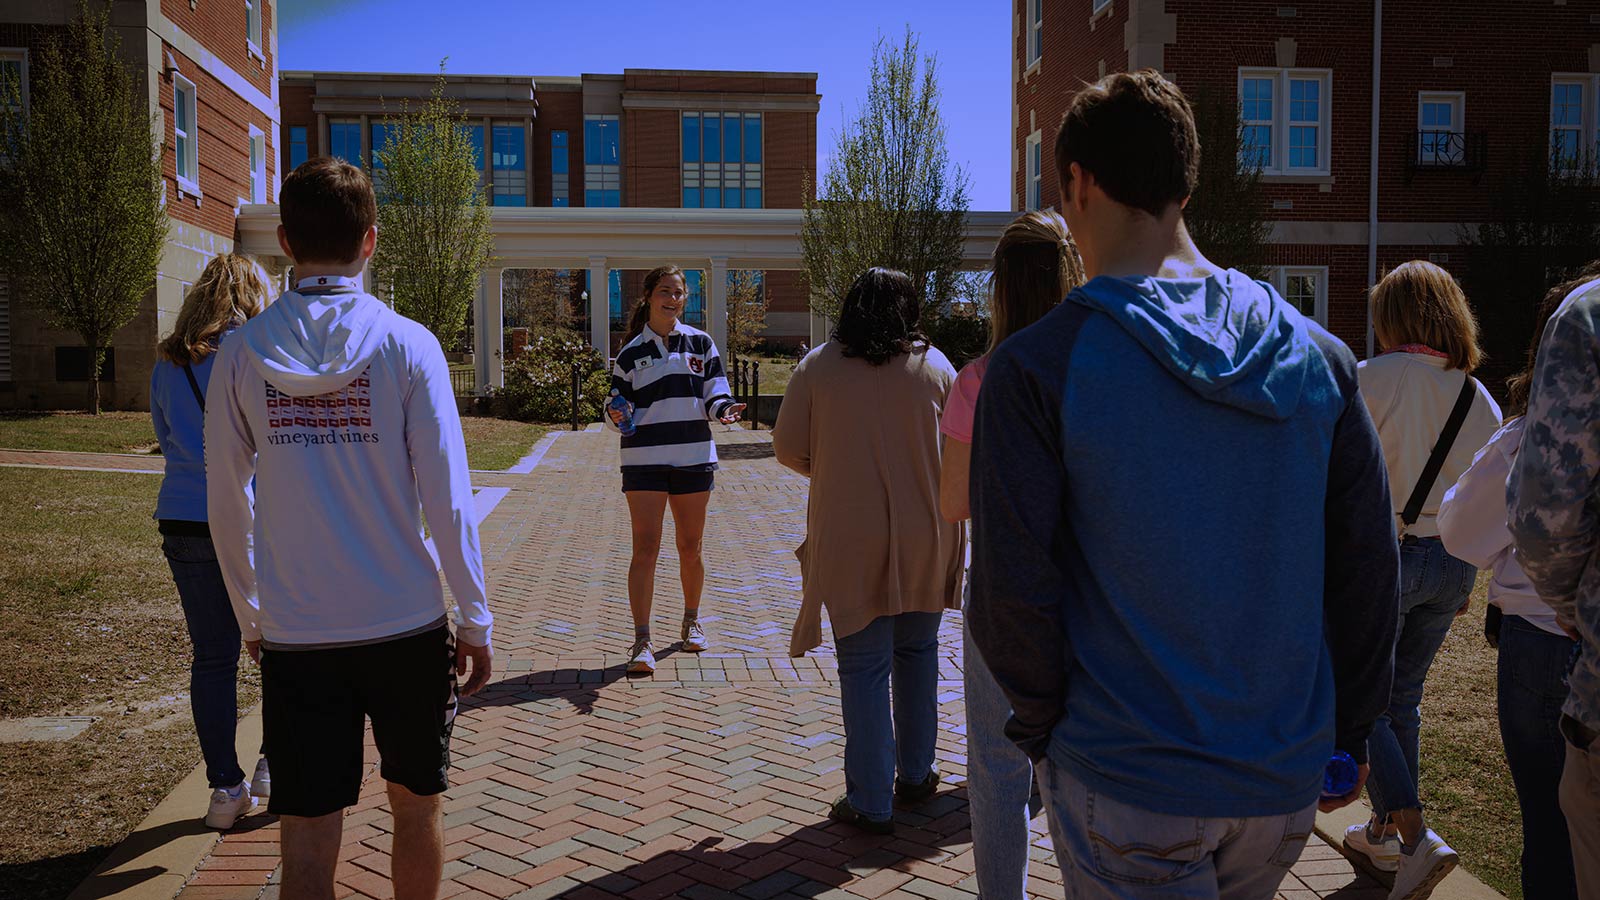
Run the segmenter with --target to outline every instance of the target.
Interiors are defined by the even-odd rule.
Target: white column
[[[706,316],[707,330],[721,353],[727,354],[727,257],[711,257],[707,277],[708,283],[706,293]]]
[[[503,388],[503,324],[502,267],[486,268],[481,277],[474,319],[474,350],[478,394],[486,394],[488,388]]]
[[[591,321],[591,343],[603,356],[610,357],[609,283],[607,261],[605,257],[589,257],[589,313]]]
[[[819,314],[813,310],[809,312],[809,329],[810,335],[809,346],[813,348],[821,345],[831,338],[832,323],[826,317]]]

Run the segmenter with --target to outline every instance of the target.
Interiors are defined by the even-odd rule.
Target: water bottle
[[[1336,750],[1325,768],[1322,795],[1323,799],[1335,799],[1345,797],[1355,789],[1359,777],[1358,766],[1352,757],[1346,752]]]
[[[618,410],[622,415],[622,420],[616,424],[622,436],[630,436],[634,434],[636,429],[633,423],[633,409],[631,404],[621,396],[619,390],[613,388],[610,393],[610,398],[607,404],[608,408]]]

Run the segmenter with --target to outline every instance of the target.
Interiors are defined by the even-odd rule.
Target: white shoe
[[[1390,900],[1424,900],[1430,896],[1434,888],[1455,868],[1459,860],[1458,854],[1435,833],[1427,829],[1416,847],[1408,852],[1402,848]]]
[[[708,649],[708,642],[705,631],[698,621],[695,621],[684,625],[681,636],[682,648],[685,652],[698,653]]]
[[[260,798],[269,797],[271,792],[271,780],[268,762],[267,758],[263,757],[259,759],[250,782],[250,790],[253,796]]]
[[[630,653],[631,658],[627,670],[629,674],[651,674],[655,671],[656,660],[653,654],[650,642],[646,640],[641,640],[636,642]]]
[[[221,830],[231,829],[239,817],[253,811],[258,804],[247,782],[242,781],[233,788],[218,788],[212,791],[208,812],[203,821],[208,827]]]
[[[1398,836],[1389,836],[1374,840],[1367,824],[1357,824],[1346,829],[1344,837],[1344,846],[1347,851],[1359,852],[1367,859],[1372,867],[1383,872],[1394,873],[1399,869],[1400,844]]]

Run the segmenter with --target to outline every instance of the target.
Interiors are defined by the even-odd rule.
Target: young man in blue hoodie
[[[1039,322],[1009,339],[993,354],[979,401],[973,455],[972,634],[1014,708],[1008,732],[1035,761],[1068,894],[1075,897],[1271,898],[1312,831],[1327,762],[1337,748],[1355,757],[1364,781],[1367,733],[1388,702],[1397,612],[1398,554],[1381,447],[1357,388],[1356,361],[1349,350],[1259,282],[1205,260],[1188,236],[1181,213],[1196,183],[1199,148],[1189,105],[1177,88],[1153,71],[1110,76],[1073,98],[1056,142],[1062,208],[1091,280]],[[1357,790],[1321,803],[1328,810],[1354,800]]]
[[[391,874],[396,900],[433,900],[444,863],[441,810],[457,696],[477,691],[491,675],[489,611],[464,444],[446,361],[437,338],[362,290],[360,276],[378,240],[373,186],[360,168],[322,157],[299,166],[282,185],[280,243],[295,264],[295,288],[238,331],[218,354],[209,390],[204,437],[212,537],[244,639],[262,669],[265,741],[274,769],[269,811],[282,817],[283,900],[332,899],[344,809],[357,803],[362,779],[364,721],[370,718],[395,819]],[[451,633],[436,563],[424,540],[423,514],[456,603],[455,634]],[[471,668],[471,677],[458,693],[456,678]]]

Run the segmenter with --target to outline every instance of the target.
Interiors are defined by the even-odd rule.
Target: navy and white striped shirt
[[[717,458],[710,427],[734,403],[717,348],[708,334],[681,323],[665,338],[653,332],[648,325],[619,351],[612,373],[612,387],[634,406],[633,422],[636,433],[621,438],[622,469],[678,468],[715,469]],[[602,421],[614,429],[608,415]]]

